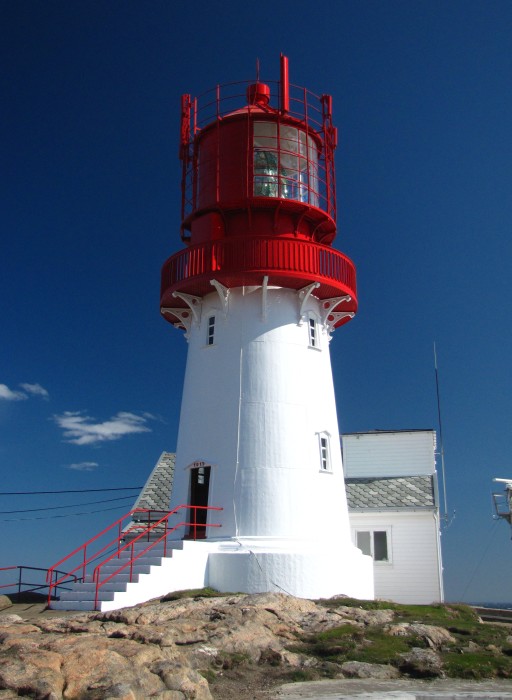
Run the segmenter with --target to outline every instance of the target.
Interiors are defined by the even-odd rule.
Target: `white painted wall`
[[[442,581],[438,515],[432,511],[409,512],[351,513],[350,517],[353,541],[356,542],[355,534],[357,530],[389,530],[391,562],[374,562],[375,590],[375,598],[401,603],[424,604],[443,601],[444,597]]]
[[[372,562],[352,546],[345,493],[341,452],[326,326],[321,321],[322,309],[319,301],[311,295],[303,311],[318,319],[319,348],[310,347],[307,319],[300,320],[301,299],[297,291],[280,288],[249,288],[231,289],[226,309],[216,291],[202,298],[199,322],[191,325],[174,476],[172,507],[189,502],[190,466],[198,460],[212,466],[208,505],[223,507],[223,512],[210,515],[210,522],[222,522],[222,529],[207,532],[210,539],[237,541],[237,546],[259,552],[259,563],[264,562],[268,581],[282,581],[283,566],[277,563],[276,546],[282,553],[281,561],[293,561],[293,581],[283,588],[296,595],[319,595],[361,591],[361,597],[373,597]],[[321,471],[319,433],[330,436],[330,470]],[[215,314],[215,344],[206,344],[208,317]],[[330,573],[336,569],[334,592]],[[238,572],[233,578],[233,586],[241,580]],[[296,555],[308,551],[308,558]],[[321,565],[316,548],[322,552]]]
[[[379,431],[367,433],[355,433],[342,436],[345,473],[346,477],[369,477],[429,475],[435,472],[435,432],[431,430],[401,431],[391,432]]]

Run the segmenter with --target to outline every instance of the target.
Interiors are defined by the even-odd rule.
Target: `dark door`
[[[189,526],[188,537],[195,539],[202,539],[206,538],[206,532],[207,512],[206,507],[208,503],[210,472],[210,467],[205,466],[191,469],[191,490],[190,505],[198,508],[190,508],[189,522],[192,524]]]

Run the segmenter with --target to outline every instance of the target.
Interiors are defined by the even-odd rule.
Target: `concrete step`
[[[52,601],[50,608],[53,610],[74,611],[91,611],[95,610],[94,601],[90,600],[91,601]]]
[[[134,572],[131,578],[129,571],[125,570],[115,576],[107,583],[104,585],[108,585],[112,582],[120,582],[124,583],[131,582],[139,582],[139,573],[148,574],[150,567],[145,567],[147,570],[140,572]],[[95,584],[91,576],[87,576],[84,583],[89,584]],[[101,580],[105,580],[112,572],[108,573],[108,575],[102,572],[101,576]]]
[[[113,591],[125,591],[127,587],[128,580],[124,581],[120,581],[115,578],[101,586],[100,590]],[[80,591],[81,592],[88,592],[96,590],[96,583],[92,582],[87,583],[75,584],[70,591],[63,591],[61,597],[67,593]]]
[[[112,559],[100,569],[100,583],[108,577],[109,581],[99,588],[96,609],[109,610],[115,609],[147,600],[146,593],[150,598],[165,594],[169,589],[169,566],[173,572],[175,566],[180,564],[177,560],[183,556],[183,542],[173,543],[173,547],[167,547],[165,558],[163,542],[142,555],[130,566],[131,548]],[[59,600],[52,601],[51,609],[60,610],[93,610],[96,594],[96,582],[92,579],[92,572],[86,576],[83,582],[66,585],[69,590],[61,590]],[[134,544],[134,555],[145,550],[148,545],[147,541]],[[189,577],[178,574],[184,582],[182,587],[187,587]],[[176,562],[171,564],[173,552],[176,549]],[[191,580],[190,588],[195,584],[195,580]],[[123,565],[121,572],[117,573]]]
[[[94,601],[95,597],[95,590],[89,591],[69,591],[62,594],[59,599],[59,602],[82,601]],[[114,600],[115,593],[119,591],[104,591],[100,588],[98,595],[98,600]]]
[[[160,558],[150,562],[144,559],[144,563],[135,562],[132,568],[132,574],[149,573],[152,565],[156,566],[160,566],[162,562],[162,558]],[[109,577],[111,574],[115,574],[119,569],[119,564],[114,565],[108,564],[100,569],[100,576],[102,580]],[[123,575],[130,576],[130,567],[125,567],[118,575]]]

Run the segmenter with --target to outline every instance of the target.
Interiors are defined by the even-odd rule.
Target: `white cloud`
[[[82,462],[78,463],[74,463],[67,466],[68,469],[79,471],[93,471],[99,466],[97,462]]]
[[[14,391],[8,388],[8,386],[4,384],[0,384],[0,400],[3,399],[3,400],[12,401],[26,400],[28,397],[24,392]]]
[[[94,419],[79,412],[67,412],[59,415],[54,415],[53,419],[64,432],[65,441],[76,445],[88,445],[106,441],[117,440],[127,435],[137,433],[150,432],[151,430],[147,425],[147,418],[128,412],[120,412],[105,422],[98,422]]]
[[[50,397],[47,390],[39,384],[21,383],[20,386],[29,394],[36,396],[40,396],[47,399]]]

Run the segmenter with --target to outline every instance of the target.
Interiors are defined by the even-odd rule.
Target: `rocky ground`
[[[259,700],[275,697],[274,689],[283,682],[321,677],[392,679],[408,677],[439,678],[444,676],[441,649],[455,648],[458,640],[444,627],[399,621],[395,609],[367,609],[345,605],[339,600],[322,604],[278,594],[259,594],[165,599],[108,613],[38,614],[21,616],[6,607],[0,614],[0,700],[24,696],[44,700],[144,700],[151,698],[166,700]],[[365,636],[368,630],[379,630],[391,639],[417,639],[418,646],[411,645],[391,663],[370,663],[356,660],[342,650],[357,644],[362,648],[376,643]]]

